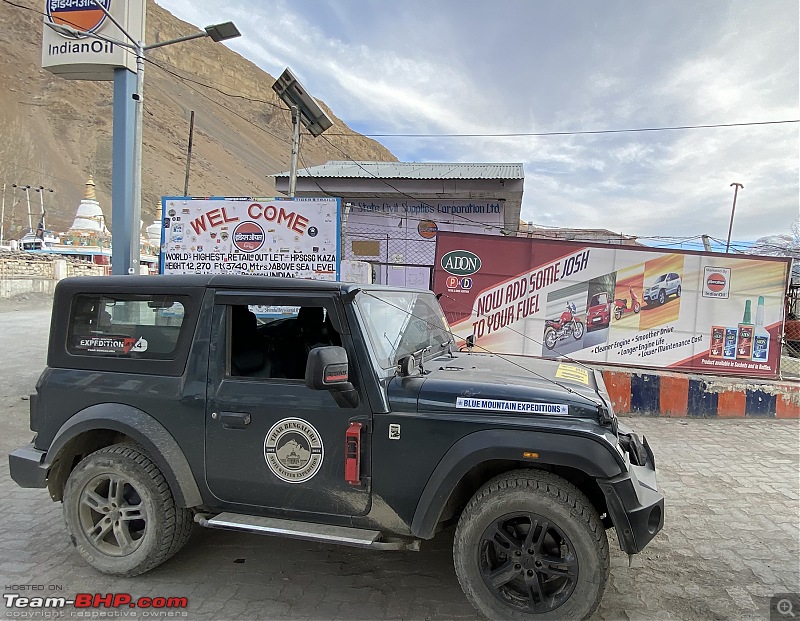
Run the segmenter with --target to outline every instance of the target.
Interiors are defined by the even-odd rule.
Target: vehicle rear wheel
[[[622,316],[623,312],[621,308],[620,307],[616,307],[614,311],[614,316],[616,320],[620,320]]]
[[[474,607],[489,619],[584,619],[589,617],[599,605],[609,573],[609,555],[607,538],[597,513],[584,495],[570,483],[550,473],[518,470],[499,476],[485,484],[472,498],[460,517],[454,541],[454,561],[456,573],[463,590]]]
[[[160,470],[139,447],[129,444],[117,444],[99,450],[84,458],[70,474],[64,492],[63,508],[66,525],[72,542],[86,562],[103,573],[126,576],[133,576],[149,571],[175,554],[188,540],[193,524],[193,516],[190,510],[176,506],[169,486]]]
[[[548,328],[545,332],[544,339],[544,343],[547,348],[548,349],[552,350],[555,346],[558,339],[555,330],[552,328]]]
[[[680,284],[677,288],[676,293],[676,297],[680,298],[681,296],[682,290]]]

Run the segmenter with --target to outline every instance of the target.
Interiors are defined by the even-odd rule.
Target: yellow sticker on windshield
[[[588,370],[577,366],[564,364],[560,364],[555,375],[556,378],[573,381],[588,385],[589,381],[588,376]]]

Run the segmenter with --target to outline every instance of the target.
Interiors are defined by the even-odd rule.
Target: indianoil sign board
[[[230,197],[195,198],[185,197],[163,197],[162,202],[163,217],[160,262],[160,272],[170,274],[197,274],[226,273],[338,280],[340,266],[340,200],[332,198],[297,198],[293,199]]]
[[[474,334],[476,345],[493,352],[548,357],[565,356],[587,362],[769,378],[778,377],[785,295],[790,267],[790,259],[653,249],[520,238],[503,238],[444,232],[438,235],[433,285],[458,340]]]
[[[105,13],[104,8],[137,42],[144,39],[146,5],[145,0],[46,0],[42,44],[42,67],[55,74],[67,79],[92,80],[113,80],[115,68],[126,68],[132,72],[136,71],[136,56],[126,48],[105,40],[87,35],[74,37],[56,32],[48,24],[67,27],[127,43],[131,42]]]

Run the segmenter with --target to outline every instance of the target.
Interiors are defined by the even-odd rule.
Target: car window
[[[230,338],[227,350],[227,366],[230,375],[264,379],[280,379],[303,380],[309,352],[316,347],[341,346],[342,341],[332,322],[329,310],[322,304],[303,301],[299,304],[259,304],[255,301],[250,304],[225,305]]]
[[[71,309],[67,347],[69,353],[74,355],[137,358],[174,359],[176,352],[176,345],[186,313],[189,298],[182,296],[87,295],[75,295]]]

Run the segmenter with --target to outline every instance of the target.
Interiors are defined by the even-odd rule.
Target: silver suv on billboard
[[[659,276],[651,286],[645,289],[644,296],[645,303],[663,305],[669,296],[674,295],[679,298],[681,295],[681,278],[679,274],[671,272]]]

